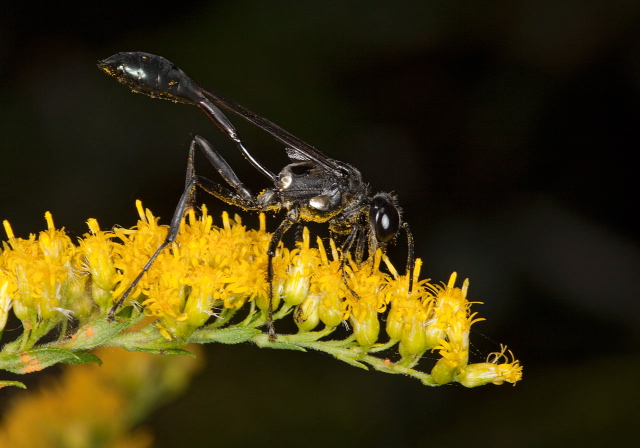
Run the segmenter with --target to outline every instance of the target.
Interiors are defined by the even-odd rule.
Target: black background
[[[416,236],[417,254],[424,259],[423,276],[445,282],[453,270],[471,281],[469,300],[485,302],[474,309],[488,320],[474,326],[475,363],[506,342],[524,366],[524,380],[516,386],[487,386],[470,391],[457,385],[430,389],[411,379],[353,369],[324,355],[266,351],[250,346],[208,346],[208,367],[185,396],[150,416],[158,446],[462,446],[610,446],[630,443],[640,411],[638,379],[640,250],[638,246],[637,152],[640,145],[640,3],[631,1],[585,2],[523,0],[514,2],[374,2],[229,1],[132,4],[77,7],[60,2],[42,8],[5,5],[0,13],[0,219],[8,219],[19,237],[45,228],[44,211],[52,211],[56,224],[78,237],[86,232],[85,219],[95,216],[103,227],[135,225],[138,198],[167,224],[183,187],[187,149],[193,135],[201,134],[213,143],[254,191],[269,186],[197,109],[132,94],[97,69],[94,62],[120,51],[144,51],[168,57],[198,81],[268,118],[337,159],[356,165],[376,191],[395,191]],[[287,162],[282,147],[235,119],[248,147],[275,172]],[[202,195],[215,216],[228,207]],[[405,250],[401,242],[391,255],[402,267]]]

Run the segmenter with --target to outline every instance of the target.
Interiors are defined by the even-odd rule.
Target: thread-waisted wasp
[[[332,233],[346,236],[342,243],[341,262],[343,277],[346,283],[344,272],[347,254],[352,253],[358,263],[363,260],[366,245],[369,257],[373,257],[378,247],[382,247],[396,236],[401,227],[406,232],[408,243],[407,273],[411,292],[414,258],[413,238],[407,223],[402,221],[400,209],[394,196],[388,193],[371,194],[369,185],[363,182],[361,173],[352,165],[332,159],[268,120],[257,115],[242,106],[198,85],[178,67],[163,57],[141,52],[121,52],[97,63],[99,67],[135,92],[175,102],[196,105],[233,141],[249,163],[272,182],[274,186],[256,195],[243,184],[229,165],[205,138],[196,135],[190,146],[185,189],[178,203],[166,238],[109,312],[109,319],[113,319],[117,310],[131,293],[160,253],[176,239],[182,218],[191,205],[194,192],[197,186],[220,200],[246,210],[264,212],[286,210],[285,217],[273,234],[268,247],[267,281],[269,285],[268,331],[270,340],[275,340],[273,321],[273,259],[276,250],[285,233],[295,224],[306,221],[327,222]],[[245,147],[232,124],[219,108],[240,116],[270,134],[284,145],[291,163],[287,165],[276,175],[255,158]],[[194,172],[195,147],[199,147],[231,189]]]

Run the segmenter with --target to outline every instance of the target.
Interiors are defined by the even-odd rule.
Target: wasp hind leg
[[[200,187],[206,192],[227,203],[238,206],[246,210],[260,210],[264,208],[257,205],[256,197],[242,183],[228,164],[203,137],[196,136],[191,144],[189,152],[185,188],[175,209],[167,235],[162,243],[152,255],[136,277],[125,290],[122,295],[109,311],[108,316],[109,321],[113,321],[118,310],[134,290],[153,264],[156,259],[165,248],[174,242],[179,232],[182,219],[187,211],[192,208],[196,187]],[[235,191],[229,189],[205,177],[195,174],[194,159],[196,146],[202,150],[210,162],[223,178]]]

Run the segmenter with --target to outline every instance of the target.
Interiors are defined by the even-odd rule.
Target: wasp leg
[[[255,197],[240,181],[229,165],[220,157],[206,140],[200,137],[195,137],[189,151],[185,190],[181,196],[172,218],[168,233],[163,242],[153,254],[137,276],[129,285],[120,298],[109,311],[108,316],[109,321],[113,321],[115,314],[151,267],[158,256],[169,245],[174,242],[179,232],[181,222],[184,215],[191,206],[195,189],[198,186],[215,197],[227,203],[238,206],[246,210],[264,210],[265,208],[258,205]],[[195,146],[201,148],[209,160],[226,181],[235,189],[236,193],[205,177],[195,174],[194,161]]]
[[[360,299],[359,295],[352,289],[348,283],[345,269],[347,260],[347,257],[351,250],[355,241],[358,239],[360,232],[358,228],[355,225],[342,245],[341,249],[340,260],[340,269],[342,276],[343,282],[346,287],[356,300]]]
[[[294,234],[294,241],[296,245],[302,244],[303,240],[304,230],[305,226],[301,224],[303,223],[297,223],[294,228],[293,230]]]
[[[356,262],[359,264],[363,261],[366,241],[365,236],[365,232],[360,231],[358,234],[355,245],[355,252],[354,250]],[[376,254],[369,253],[369,258]],[[373,248],[369,247],[369,252],[371,252]]]
[[[273,259],[275,256],[275,252],[285,233],[295,224],[299,223],[299,214],[297,208],[293,207],[287,214],[285,218],[278,227],[272,236],[267,252],[268,258],[267,280],[269,287],[268,322],[268,336],[270,342],[275,342],[276,336],[273,320],[273,281],[274,277],[273,264]]]
[[[245,147],[240,139],[234,126],[222,112],[212,102],[207,99],[204,99],[196,105],[210,118],[217,127],[227,134],[228,137],[235,142],[238,148],[246,159],[259,171],[273,182],[276,180],[276,176],[253,156]]]
[[[197,134],[191,144],[190,155],[193,154],[193,146],[197,144],[221,176],[242,198],[250,202],[253,202],[255,198],[251,192],[240,180],[236,174],[224,159],[215,150],[209,142]],[[190,160],[189,167],[193,168],[193,161]]]
[[[408,289],[409,295],[412,291],[413,285],[413,278],[415,263],[414,244],[414,240],[412,232],[410,230],[409,225],[405,222],[403,222],[402,227],[406,233],[408,244],[408,254],[407,259],[406,270],[408,277],[409,281],[409,285]]]

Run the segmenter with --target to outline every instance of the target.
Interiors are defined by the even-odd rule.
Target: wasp
[[[406,233],[408,244],[407,272],[411,289],[413,268],[415,262],[413,237],[408,225],[401,217],[401,210],[394,195],[382,192],[373,194],[358,169],[347,163],[332,159],[275,124],[240,105],[197,84],[185,72],[163,57],[141,52],[121,52],[99,62],[98,67],[135,92],[158,98],[197,106],[238,148],[247,161],[271,183],[272,187],[256,195],[246,187],[226,161],[209,142],[200,136],[195,136],[190,146],[185,187],[172,218],[166,238],[109,312],[109,319],[113,320],[116,313],[161,252],[176,239],[182,218],[190,207],[197,187],[227,203],[248,211],[267,212],[285,211],[284,218],[273,234],[268,246],[266,275],[269,286],[268,330],[269,340],[274,341],[276,336],[273,324],[273,259],[277,248],[286,232],[297,224],[308,221],[327,223],[332,234],[342,235],[341,262],[343,277],[346,283],[344,271],[346,258],[351,253],[357,262],[362,262],[366,246],[369,257],[396,237],[401,228]],[[269,134],[285,146],[286,153],[291,162],[275,174],[248,151],[232,123],[223,113],[221,109],[241,117]],[[194,156],[196,148],[200,149],[226,183],[221,184],[195,173]]]

